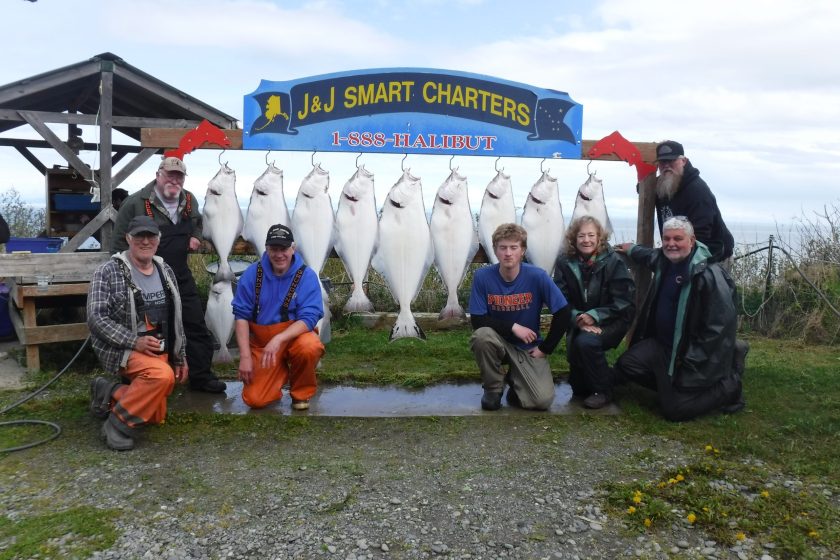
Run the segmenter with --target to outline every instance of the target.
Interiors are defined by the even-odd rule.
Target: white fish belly
[[[265,238],[269,228],[273,225],[280,223],[289,227],[290,221],[285,201],[281,193],[268,195],[252,194],[251,200],[243,229],[242,236],[253,244],[261,256],[265,249]]]
[[[481,244],[484,249],[488,259],[492,264],[496,264],[498,261],[493,250],[492,235],[499,226],[504,223],[514,223],[516,218],[515,212],[515,208],[511,200],[503,199],[495,199],[485,198],[480,211],[478,222],[478,233]]]
[[[564,233],[564,225],[561,208],[538,208],[528,202],[526,205],[522,220],[522,225],[528,233],[528,246],[526,254],[530,262],[552,274],[555,264],[560,252]]]
[[[307,265],[319,274],[332,247],[334,218],[330,201],[326,195],[311,199],[304,197],[299,198],[292,217],[292,228],[297,246]]]
[[[404,210],[393,212],[384,212],[380,222],[380,236],[378,258],[382,264],[382,271],[395,299],[399,303],[401,310],[410,309],[410,304],[418,292],[422,281],[426,274],[430,263],[428,259],[432,248],[428,225],[422,212],[408,213]]]
[[[432,214],[430,228],[435,254],[435,264],[449,292],[455,292],[464,275],[466,269],[474,254],[474,245],[475,233],[468,207],[441,210],[439,205]]]
[[[338,209],[336,216],[336,240],[335,247],[352,281],[361,285],[367,271],[376,242],[379,225],[377,221],[375,209],[372,204],[367,210],[356,204],[341,204]]]
[[[233,332],[235,319],[232,308],[233,292],[230,282],[218,282],[213,285],[208,298],[205,319],[206,324],[220,345],[220,350],[217,357],[218,361],[230,361],[230,356],[227,346]]]

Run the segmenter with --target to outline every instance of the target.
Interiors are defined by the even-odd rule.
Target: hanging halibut
[[[426,338],[425,334],[417,324],[411,312],[410,305],[416,296],[434,258],[434,253],[422,197],[422,183],[407,170],[391,189],[383,205],[379,226],[379,245],[372,264],[383,276],[400,308],[399,314],[390,335],[390,341],[406,337]]]
[[[219,350],[213,361],[227,363],[233,361],[227,346],[233,332],[235,319],[232,308],[233,290],[231,281],[227,280],[213,282],[209,292],[205,316],[205,321],[209,329],[213,334],[220,346]]]
[[[280,223],[287,226],[291,226],[283,189],[283,171],[272,164],[267,167],[265,172],[255,181],[250,200],[244,227],[242,233],[242,237],[254,245],[257,255],[261,256],[265,250],[265,239],[269,228],[273,225]]]
[[[487,186],[483,198],[478,220],[478,233],[481,244],[487,256],[488,262],[494,264],[498,262],[493,249],[492,235],[499,225],[506,223],[516,223],[516,214],[510,177],[499,170],[496,175]]]
[[[333,246],[334,223],[335,219],[329,194],[329,172],[323,170],[318,163],[303,180],[299,189],[292,217],[292,227],[297,251],[301,254],[305,263],[318,274],[324,308],[324,316],[318,324],[320,340],[325,343],[331,339],[329,297],[320,279],[320,273]]]
[[[605,203],[602,181],[595,176],[595,174],[590,174],[586,182],[580,186],[577,195],[574,209],[572,217],[572,221],[582,216],[587,215],[591,216],[598,220],[606,231],[606,238],[609,238],[612,232],[612,227],[608,215]]]
[[[344,312],[366,312],[373,311],[373,306],[363,289],[363,283],[377,242],[379,226],[375,202],[373,174],[367,171],[362,164],[346,183],[341,194],[335,218],[335,249],[342,261],[353,284],[352,294],[344,307]]]
[[[209,181],[202,212],[203,224],[202,236],[212,242],[219,257],[219,267],[214,277],[214,281],[234,279],[234,275],[227,260],[234,243],[241,232],[243,227],[243,220],[235,191],[235,171],[231,168],[224,164],[213,178]]]
[[[447,303],[439,315],[439,319],[460,318],[466,316],[458,300],[457,290],[478,248],[478,240],[469,203],[466,178],[453,170],[438,190],[431,215],[430,229],[434,247],[435,264],[447,290]]]
[[[525,205],[522,218],[522,225],[528,233],[526,256],[529,262],[545,270],[551,276],[562,245],[565,230],[561,204],[559,200],[558,185],[556,179],[548,175],[547,170],[532,187]]]

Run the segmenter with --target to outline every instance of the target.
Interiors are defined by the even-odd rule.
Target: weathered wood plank
[[[37,274],[44,273],[52,274],[55,281],[70,281],[70,279],[90,280],[94,269],[100,264],[110,258],[110,254],[103,252],[81,252],[79,253],[24,253],[0,254],[0,277],[33,277]]]
[[[49,343],[79,340],[85,339],[89,335],[89,330],[86,323],[72,323],[70,324],[30,327],[23,327],[23,338],[19,338],[20,342],[28,346]]]
[[[93,176],[91,169],[73,152],[67,144],[63,141],[36,116],[34,112],[26,111],[19,111],[19,113],[30,126],[34,129],[78,172],[88,181],[92,180]]]
[[[181,139],[189,130],[181,129],[145,128],[141,130],[141,146],[145,148],[173,148],[177,147]],[[222,129],[225,135],[231,143],[229,150],[242,150],[242,130],[238,130]],[[210,149],[220,149],[217,145],[206,145],[205,148]]]

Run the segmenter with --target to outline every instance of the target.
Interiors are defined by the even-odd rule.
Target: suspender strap
[[[153,218],[154,218],[152,211],[152,210],[149,198],[144,201],[145,203],[145,210],[148,217]]]
[[[292,280],[285,298],[281,306],[280,313],[281,322],[285,322],[289,320],[288,310],[293,296],[306,268],[306,264],[303,264],[296,272]],[[252,314],[252,322],[256,323],[260,307],[259,303],[264,274],[263,268],[260,261],[257,268],[257,274],[255,284],[255,303]]]

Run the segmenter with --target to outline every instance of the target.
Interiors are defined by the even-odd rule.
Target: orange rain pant
[[[325,350],[317,334],[311,331],[303,333],[286,345],[280,354],[276,364],[265,369],[261,364],[264,346],[275,336],[290,326],[294,320],[270,325],[260,325],[249,321],[251,355],[253,364],[253,377],[250,383],[243,386],[242,397],[245,404],[252,408],[261,408],[281,399],[283,386],[288,383],[292,399],[296,401],[311,399],[315,394],[317,385],[315,369]]]
[[[112,395],[112,405],[109,421],[124,434],[132,437],[136,435],[138,428],[148,424],[159,424],[165,422],[167,398],[175,386],[174,372],[168,361],[168,355],[151,356],[135,351],[130,354],[125,370],[120,373],[131,380],[130,385],[119,385]]]

